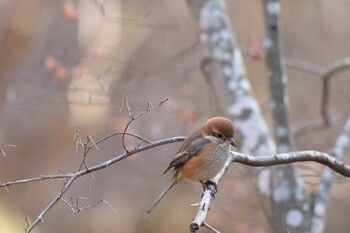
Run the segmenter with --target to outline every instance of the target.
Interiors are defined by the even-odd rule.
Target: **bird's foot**
[[[217,192],[217,184],[212,181],[209,180],[205,182],[201,182],[203,187],[203,191],[208,190],[206,189],[210,190],[212,195],[213,199],[215,199],[215,195]]]

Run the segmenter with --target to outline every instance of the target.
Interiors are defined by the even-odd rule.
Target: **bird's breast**
[[[215,143],[210,143],[202,148],[199,154],[189,160],[179,167],[179,170],[182,176],[186,179],[194,181],[201,181],[205,182],[214,178],[222,169],[228,158],[229,149],[221,146]]]

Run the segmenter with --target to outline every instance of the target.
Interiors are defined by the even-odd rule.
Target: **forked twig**
[[[70,202],[62,198],[61,199],[63,202],[69,206],[73,213],[79,213],[82,211],[95,206],[101,203],[105,203],[106,204],[110,207],[111,207],[114,213],[116,213],[116,211],[114,207],[111,204],[104,200],[103,199],[96,202],[92,204],[87,204],[81,207],[79,205],[79,200],[88,200],[88,198],[82,197],[77,197],[74,201],[72,197],[70,198]]]
[[[162,105],[167,101],[168,101],[168,98],[165,98],[167,99],[161,101],[160,103],[155,106],[150,102],[147,103],[147,107],[140,112],[140,113],[135,116],[132,112],[129,102],[130,101],[126,98],[124,98],[123,103],[120,110],[122,110],[123,106],[125,106],[128,112],[129,117],[129,121],[126,125],[123,132],[122,137],[122,144],[125,151],[128,152],[128,150],[125,143],[125,136],[129,127],[133,121],[137,120],[140,117],[146,114],[151,112]]]

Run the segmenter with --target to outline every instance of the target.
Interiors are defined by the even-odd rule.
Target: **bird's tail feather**
[[[155,200],[153,204],[152,205],[145,214],[145,217],[151,213],[151,212],[163,198],[169,191],[180,179],[178,175],[179,174],[174,174],[173,178],[172,179],[167,186],[166,186]]]

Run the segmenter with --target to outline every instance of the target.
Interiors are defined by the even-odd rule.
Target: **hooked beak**
[[[236,147],[236,143],[234,139],[233,138],[229,138],[228,140],[230,144],[231,145],[235,147]]]

